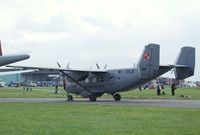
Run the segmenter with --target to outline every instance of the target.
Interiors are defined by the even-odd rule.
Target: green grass
[[[53,97],[58,98],[62,98],[66,96],[66,92],[61,88],[58,88],[62,91],[58,94],[54,94],[54,87],[34,87],[32,91],[33,92],[27,92],[22,89],[24,88],[0,88],[0,98],[40,98],[49,98]],[[200,101],[200,88],[178,88],[176,91],[176,96],[171,96],[171,92],[170,87],[166,87],[165,90],[166,95],[161,96],[157,96],[155,90],[145,90],[139,91],[138,89],[127,92],[125,92],[121,93],[122,98],[127,98],[131,99],[140,98],[162,98],[179,99],[184,99],[180,97],[180,95],[189,96],[191,97],[188,99],[199,99]],[[106,98],[112,98],[112,96],[107,94],[106,94],[102,96]]]
[[[67,104],[54,104],[10,103],[0,103],[0,134],[3,135],[62,135],[120,135],[187,135],[199,135],[200,129],[199,127],[200,123],[200,109],[162,108],[152,108],[123,106],[89,105]]]
[[[28,92],[21,87],[17,88],[7,87],[3,88],[0,88],[0,98],[49,98],[54,97],[56,98],[63,97],[67,94],[66,93],[62,88],[60,88],[61,92],[58,94],[54,94],[55,90],[55,88],[53,87],[33,87],[31,93],[30,91]]]
[[[121,96],[124,97],[133,99],[136,98],[159,98],[176,99],[187,99],[200,100],[200,88],[179,88],[176,90],[176,94],[175,96],[171,96],[171,91],[170,87],[166,87],[164,91],[166,95],[158,96],[156,94],[156,90],[148,90],[148,89],[140,91],[139,90],[135,90],[123,93],[121,93]],[[180,95],[188,96],[191,98],[184,98],[180,97]]]

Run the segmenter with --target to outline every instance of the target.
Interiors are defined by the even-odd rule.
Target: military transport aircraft
[[[2,66],[13,63],[24,60],[29,58],[31,57],[27,54],[19,54],[7,55],[3,55],[1,45],[1,40],[0,43],[0,66]],[[1,70],[0,68],[1,71],[5,71],[3,70]],[[6,71],[8,71],[7,69]]]
[[[8,66],[11,67],[26,69],[37,69],[41,70],[60,71],[62,74],[64,79],[63,80],[64,88],[68,94],[68,100],[73,100],[71,93],[77,94],[89,99],[91,101],[96,101],[97,97],[101,97],[104,93],[108,93],[113,96],[114,100],[119,101],[121,98],[119,92],[122,92],[132,90],[141,86],[148,82],[173,69],[175,73],[175,77],[177,80],[181,80],[191,76],[194,74],[195,64],[195,48],[191,47],[183,47],[180,52],[174,65],[160,65],[160,46],[156,44],[150,44],[146,45],[138,62],[137,68],[117,69],[108,70],[104,69],[92,70],[78,70],[66,68],[67,69],[59,68],[50,68],[34,67],[12,66]]]

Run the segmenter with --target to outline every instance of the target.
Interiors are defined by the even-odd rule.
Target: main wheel
[[[97,97],[93,94],[89,96],[89,99],[91,102],[95,102],[97,99]]]
[[[68,99],[66,100],[70,101],[73,101],[73,96],[72,95],[68,95],[67,97]]]
[[[114,100],[116,101],[120,101],[121,99],[121,95],[117,93],[113,95]]]

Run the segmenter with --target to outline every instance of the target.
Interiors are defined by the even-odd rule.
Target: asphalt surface
[[[115,101],[112,99],[108,99],[98,98],[96,102],[91,102],[87,99],[82,99],[78,98],[73,100],[75,101],[66,101],[66,99],[62,98],[0,98],[0,103],[57,103],[76,104],[92,104],[97,105],[95,104],[102,105],[115,105],[132,106],[136,106],[155,107],[163,107],[182,108],[200,108],[200,100],[185,100],[167,99],[123,99],[120,101]]]

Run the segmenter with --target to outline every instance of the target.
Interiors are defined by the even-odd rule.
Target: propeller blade
[[[104,67],[105,70],[107,67],[107,63]]]
[[[71,69],[69,67],[70,63],[69,61],[66,68],[69,69]]]
[[[100,69],[99,65],[96,63],[97,69]]]
[[[59,62],[57,62],[58,67],[61,68],[61,64],[60,66]]]
[[[173,74],[174,70],[173,68],[171,71],[171,74]]]

